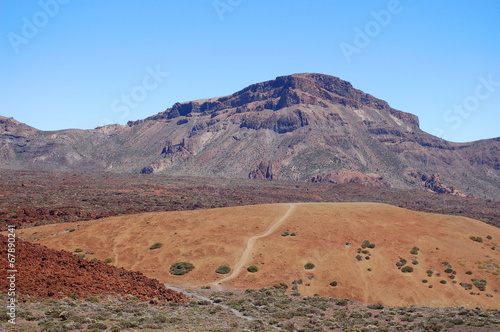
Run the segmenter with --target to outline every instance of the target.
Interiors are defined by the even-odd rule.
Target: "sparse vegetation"
[[[304,267],[306,269],[311,270],[309,269],[314,269],[315,267],[316,266],[312,263],[309,262],[305,264]]]
[[[337,281],[332,281],[332,283],[331,281],[329,285],[333,287],[336,287],[337,285]]]
[[[218,267],[215,272],[219,274],[228,274],[231,270],[230,266],[222,265]]]
[[[471,279],[472,283],[481,291],[485,291],[486,289],[487,281],[483,279]]]
[[[172,264],[170,268],[170,273],[173,275],[184,275],[188,273],[194,269],[195,268],[193,264],[188,262],[178,262],[173,264]]]
[[[280,235],[284,237],[291,235],[290,234],[288,230],[284,232]]]
[[[83,251],[83,249],[81,248],[77,248],[73,251],[76,253],[84,252]]]
[[[111,263],[112,262],[112,258],[105,258],[104,261],[106,263]]]
[[[418,255],[420,249],[418,247],[414,246],[410,252],[412,255]]]
[[[247,271],[251,273],[255,273],[258,272],[259,268],[255,265],[251,265],[247,267]]]
[[[404,265],[405,266],[407,262],[407,260],[401,257],[400,256],[400,260],[396,263],[396,266],[399,268],[397,269],[401,269]]]
[[[361,246],[362,249],[368,248],[372,249],[375,248],[375,244],[374,243],[370,243],[370,241],[366,240],[364,240]]]
[[[406,266],[402,267],[401,271],[404,273],[409,273],[413,272],[414,268],[413,270],[413,267],[409,266]]]
[[[162,247],[162,243],[159,242],[155,242],[149,249],[151,250],[158,249]]]
[[[470,239],[476,242],[483,243],[483,239],[481,237],[471,236],[470,235]]]

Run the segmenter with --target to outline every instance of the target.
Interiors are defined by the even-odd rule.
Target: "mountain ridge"
[[[177,103],[164,111],[141,120],[129,121],[127,125],[109,125],[90,130],[63,130],[48,132],[40,131],[11,119],[0,117],[0,167],[14,169],[39,169],[84,170],[141,173],[161,173],[176,175],[303,181],[309,180],[330,182],[340,177],[327,174],[342,174],[342,183],[359,182],[369,185],[380,183],[399,188],[417,188],[442,193],[500,199],[500,138],[463,143],[448,142],[420,130],[418,116],[394,109],[386,102],[354,88],[350,83],[335,77],[321,74],[306,73],[278,77],[274,80],[253,84],[228,96]],[[373,181],[369,174],[376,174],[377,181]]]

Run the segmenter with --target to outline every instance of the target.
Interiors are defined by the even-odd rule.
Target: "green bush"
[[[410,252],[412,255],[418,255],[419,251],[419,248],[415,246],[414,246]]]
[[[445,280],[441,280],[440,283],[443,284],[447,284],[447,281]]]
[[[359,262],[360,261],[364,258],[360,255],[357,255],[356,258]]]
[[[337,286],[337,281],[332,281],[330,284],[330,286],[334,287]]]
[[[291,234],[287,231],[284,232],[280,235],[284,237],[285,237],[290,235]]]
[[[468,275],[472,275],[473,273],[473,272],[469,270],[469,271],[464,272]]]
[[[396,264],[396,266],[399,268],[397,269],[401,269],[404,266],[406,265],[407,261],[406,259],[400,257],[399,263],[398,261]]]
[[[105,258],[104,261],[106,263],[111,263],[112,262],[112,258]]]
[[[170,268],[170,273],[173,275],[182,275],[186,274],[194,269],[194,265],[192,263],[186,262],[178,262],[173,264],[172,264]]]
[[[304,267],[306,269],[311,270],[309,269],[314,269],[315,267],[316,266],[312,263],[309,262],[305,264]]]
[[[486,289],[487,281],[483,279],[471,279],[472,283],[481,291],[485,291]]]
[[[470,239],[476,242],[482,243],[483,241],[484,240],[480,237],[470,236]]]
[[[250,265],[247,269],[248,272],[253,273],[257,272],[259,269],[258,267],[254,265]]]
[[[367,248],[371,248],[371,249],[375,248],[375,244],[371,243],[367,240],[363,241],[363,242],[361,246],[363,249]]]
[[[228,274],[231,270],[231,268],[225,265],[222,265],[218,267],[215,272],[219,274]]]
[[[151,250],[158,249],[162,247],[162,243],[158,242],[154,243],[149,249]]]
[[[83,252],[83,249],[81,248],[77,248],[73,251],[76,253]]]
[[[413,267],[409,266],[405,266],[400,270],[404,273],[409,273],[413,272],[414,268],[413,270]]]

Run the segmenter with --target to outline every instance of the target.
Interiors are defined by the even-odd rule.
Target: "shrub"
[[[453,269],[449,268],[447,268],[447,270],[446,268],[444,272],[447,273],[452,273],[453,271]]]
[[[289,286],[288,285],[286,282],[281,282],[278,284],[273,285],[273,288],[278,289],[287,290]]]
[[[417,261],[416,259],[412,261],[413,266],[414,265],[418,265],[419,264],[418,259]]]
[[[332,281],[330,284],[330,286],[334,287],[337,286],[337,282],[336,281]]]
[[[374,303],[376,304],[371,304],[367,306],[367,308],[376,310],[380,310],[384,309],[384,306],[383,305],[379,303]]]
[[[363,241],[363,242],[361,246],[363,249],[367,248],[371,248],[371,249],[375,248],[375,244],[371,243],[367,240]]]
[[[473,273],[473,272],[469,270],[469,271],[464,272],[468,275],[472,275]]]
[[[248,272],[253,273],[257,272],[259,269],[258,267],[254,265],[250,265],[247,269]]]
[[[476,242],[482,243],[483,241],[484,240],[480,237],[470,236],[470,239]]]
[[[405,266],[400,270],[404,273],[409,273],[413,272],[413,267],[409,266]]]
[[[296,233],[292,232],[294,233],[289,234],[292,236],[296,236]]]
[[[225,265],[222,265],[218,267],[215,272],[219,274],[228,274],[231,270],[231,268]]]
[[[77,248],[73,251],[76,253],[83,252],[83,249],[81,248]]]
[[[284,232],[280,235],[284,237],[285,237],[291,234],[287,231]]]
[[[158,242],[154,243],[149,249],[151,250],[158,249],[162,247],[162,243]]]
[[[429,269],[429,270],[426,271],[426,272],[429,278],[430,277],[433,275],[433,271]]]
[[[445,280],[441,280],[440,283],[443,284],[447,284],[447,281]]]
[[[347,299],[335,299],[335,304],[339,306],[347,306],[349,302],[349,300]]]
[[[400,257],[399,263],[398,261],[396,264],[396,266],[399,268],[397,269],[401,269],[404,266],[406,265],[407,261],[406,259]]]
[[[428,283],[428,280],[427,279],[423,279],[422,282],[423,283]]]
[[[172,264],[170,268],[170,273],[173,275],[182,275],[186,274],[192,270],[194,269],[194,265],[192,263],[186,262],[179,262]]]
[[[112,262],[112,258],[105,258],[104,261],[106,263],[111,263]]]
[[[361,253],[366,255],[367,254],[370,252],[367,250],[362,250]]]
[[[364,258],[360,255],[357,255],[356,257],[357,261],[360,261]]]
[[[410,252],[412,255],[418,255],[419,251],[419,248],[415,246],[414,246]]]
[[[485,291],[487,283],[487,281],[483,279],[471,279],[472,283],[481,291]]]
[[[305,264],[304,267],[306,269],[311,270],[309,269],[314,269],[315,267],[316,266],[312,263],[309,262]]]
[[[466,283],[460,283],[460,287],[461,286],[466,290],[471,290],[472,288],[472,284]]]

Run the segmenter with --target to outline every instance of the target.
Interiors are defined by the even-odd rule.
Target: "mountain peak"
[[[273,80],[253,84],[231,95],[218,98],[214,98],[181,103],[177,103],[165,111],[144,120],[152,120],[171,119],[184,116],[189,116],[194,113],[203,114],[213,114],[219,111],[232,109],[236,113],[259,112],[265,110],[277,111],[286,108],[296,108],[302,106],[311,106],[326,110],[338,106],[354,109],[370,108],[388,113],[400,120],[413,129],[419,129],[419,121],[417,116],[396,110],[390,107],[388,103],[356,89],[348,82],[336,77],[317,73],[301,73],[284,76],[280,76]],[[137,124],[143,121],[129,122],[129,125]]]

